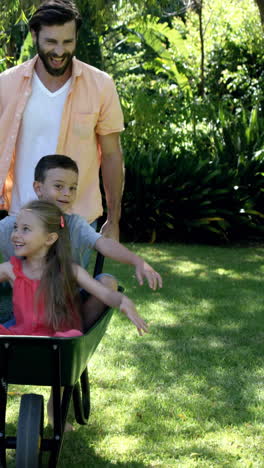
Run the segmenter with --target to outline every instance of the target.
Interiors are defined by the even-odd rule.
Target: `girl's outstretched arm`
[[[98,281],[92,278],[81,266],[74,264],[74,271],[77,283],[82,288],[110,307],[119,308],[137,328],[140,335],[143,335],[144,332],[147,333],[148,329],[147,325],[143,319],[138,315],[134,304],[129,298],[120,292],[111,290],[107,288]]]

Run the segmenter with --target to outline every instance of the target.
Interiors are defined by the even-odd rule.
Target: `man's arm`
[[[119,133],[113,133],[106,135],[99,135],[98,140],[100,145],[102,158],[101,163],[101,169],[107,207],[107,219],[101,229],[101,232],[104,236],[119,240],[119,223],[121,212],[121,201],[123,192],[124,180],[124,165]]]

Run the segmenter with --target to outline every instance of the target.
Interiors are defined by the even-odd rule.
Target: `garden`
[[[264,2],[260,0],[214,0],[136,0],[132,3],[125,0],[77,0],[84,22],[78,38],[77,57],[109,73],[116,83],[125,117],[125,128],[122,137],[126,174],[120,229],[121,241],[151,264],[163,277],[164,287],[152,293],[146,285],[139,287],[129,267],[106,260],[105,270],[118,278],[150,327],[149,334],[138,338],[135,329],[116,311],[103,339],[89,365],[92,411],[88,426],[82,427],[74,423],[74,431],[66,434],[59,466],[126,468],[222,468],[262,468],[264,464],[263,446],[264,438],[264,318],[263,314],[264,246],[264,54]],[[0,71],[23,62],[35,54],[27,26],[27,19],[38,4],[38,0],[1,0],[4,7],[0,15]],[[16,426],[19,396],[30,389],[14,385],[9,388],[8,428],[12,432]],[[14,453],[9,451],[8,466],[15,466]],[[43,387],[35,389],[48,398],[49,390]]]
[[[152,468],[178,467],[182,468],[263,467],[264,419],[264,368],[263,363],[264,341],[263,292],[264,269],[263,260],[263,247],[228,247],[177,244],[139,245],[128,245],[159,270],[164,280],[164,288],[153,293],[147,286],[139,287],[127,266],[107,261],[105,269],[119,277],[128,295],[134,299],[141,314],[149,324],[149,334],[139,338],[135,329],[126,318],[116,311],[101,343],[89,364],[91,392],[91,415],[87,426],[74,425],[75,431],[65,435],[59,467],[65,467]],[[8,430],[13,433],[17,422],[19,402],[22,393],[32,391],[32,387],[9,386]],[[33,387],[34,392],[44,394],[47,402],[49,395],[48,387]],[[14,451],[9,451],[8,466],[14,466]],[[49,425],[44,431],[51,431]]]

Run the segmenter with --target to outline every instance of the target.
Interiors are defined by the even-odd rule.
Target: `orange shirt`
[[[123,131],[123,116],[119,100],[113,80],[104,72],[73,58],[72,83],[64,107],[56,153],[68,155],[77,162],[79,169],[79,180],[77,196],[73,211],[92,222],[102,214],[102,204],[99,183],[100,154],[98,148],[97,135],[105,135]],[[38,55],[31,60],[7,70],[0,75],[0,192],[1,196],[0,205],[2,209],[9,209],[12,192],[14,173],[14,162],[16,154],[16,143],[24,109],[31,92],[31,81],[34,68]]]

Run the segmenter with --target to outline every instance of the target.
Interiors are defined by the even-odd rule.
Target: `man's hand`
[[[113,239],[117,241],[118,243],[119,239],[119,224],[117,223],[114,224],[114,223],[107,220],[106,221],[102,226],[100,232],[104,237]]]

